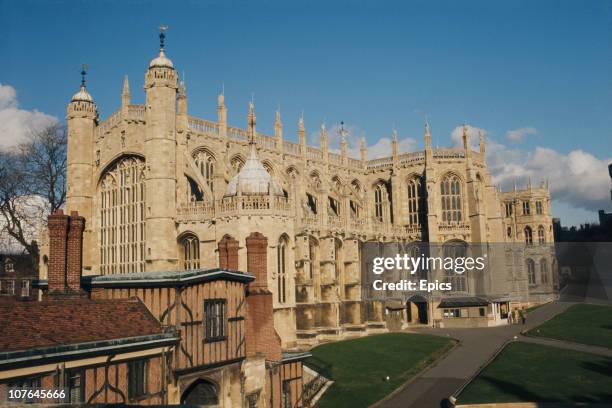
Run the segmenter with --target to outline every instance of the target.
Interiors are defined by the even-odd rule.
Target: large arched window
[[[541,283],[543,284],[547,284],[548,282],[548,264],[546,259],[542,258],[540,261],[540,267]]]
[[[213,156],[205,150],[198,150],[193,157],[196,164],[201,174],[206,181],[211,191],[213,191],[213,187],[214,165],[215,161]]]
[[[531,259],[530,258],[526,260],[527,266],[528,281],[529,285],[535,285],[536,283],[535,266],[535,262]]]
[[[100,200],[100,270],[101,274],[140,272],[144,271],[145,255],[145,223],[144,209],[145,205],[144,160],[138,157],[131,156],[122,158],[106,171],[102,177],[99,188]]]
[[[454,269],[450,268],[444,270],[445,274],[446,282],[451,283],[452,291],[455,292],[467,292],[468,290],[466,271],[460,273]],[[450,241],[444,244],[443,251],[444,259],[449,258],[454,260],[458,258],[465,258],[467,255],[467,244],[462,241]],[[453,260],[453,266],[455,263]]]
[[[277,248],[277,298],[279,303],[285,303],[287,300],[287,262],[286,258],[287,256],[287,252],[288,240],[286,236],[282,236],[279,241]]]
[[[182,265],[184,270],[190,270],[199,269],[200,265],[200,257],[199,240],[196,235],[191,234],[187,234],[181,238],[180,243],[182,255]]]
[[[527,226],[524,229],[525,243],[528,245],[532,245],[533,243],[533,235],[531,227]]]
[[[424,222],[425,204],[421,181],[421,178],[414,178],[408,181],[407,189],[408,191],[408,223],[412,226],[421,226]]]
[[[545,237],[545,231],[544,227],[540,225],[538,228],[538,243],[540,244],[544,244],[546,240]]]
[[[444,176],[441,182],[441,197],[442,219],[442,223],[457,223],[462,222],[463,218],[462,213],[462,196],[461,181],[457,175],[451,173]]]

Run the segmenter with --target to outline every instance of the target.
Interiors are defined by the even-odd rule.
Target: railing
[[[342,156],[334,153],[330,153],[328,154],[329,162],[332,164],[340,166],[342,165]]]
[[[470,229],[470,225],[465,223],[447,223],[445,224],[439,224],[438,228],[440,232],[441,231],[469,231]]]
[[[199,132],[217,135],[219,134],[219,125],[215,122],[210,121],[197,118],[189,116],[188,119],[188,128]]]
[[[177,218],[181,221],[196,221],[208,218],[212,218],[214,215],[214,207],[211,203],[199,201],[200,202],[193,202],[179,206],[177,210]]]
[[[98,126],[98,137],[102,136],[109,131],[114,127],[120,123],[122,119],[121,113],[121,109],[120,111],[115,112]]]
[[[347,163],[349,167],[356,168],[362,168],[362,164],[361,160],[353,159],[355,158],[348,157],[347,159]]]
[[[244,141],[248,140],[247,133],[245,130],[239,128],[233,127],[228,127],[227,130],[227,135],[229,139],[238,140],[244,140]]]
[[[244,215],[251,213],[277,215],[277,214],[288,215],[291,210],[291,201],[284,197],[264,196],[236,196],[234,197],[226,197],[213,203],[199,201],[181,205],[177,210],[177,219],[182,222],[197,221],[223,216]]]
[[[366,164],[367,169],[378,169],[387,167],[391,167],[393,165],[393,161],[391,157],[385,157],[383,158],[375,159],[367,161]]]
[[[309,407],[314,407],[319,405],[313,405],[313,399],[329,381],[333,380],[332,373],[333,366],[330,364],[313,356],[307,359],[304,363],[307,367],[315,372],[316,376],[304,385],[302,389],[301,399],[302,405],[300,406]]]
[[[306,155],[305,155],[307,159],[319,161],[323,160],[323,154],[321,150],[317,148],[309,146],[307,146],[306,151]]]
[[[283,145],[284,153],[296,156],[300,156],[300,145],[293,142],[287,141],[283,141]]]
[[[399,156],[399,160],[401,164],[403,164],[422,161],[425,160],[425,156],[424,151],[417,151],[419,152],[414,152],[404,153],[400,155]]]
[[[276,148],[276,139],[273,137],[258,133],[257,132],[256,141],[260,147],[261,146],[266,149],[271,150],[275,150]]]
[[[443,148],[441,149],[434,149],[432,152],[434,158],[465,158],[465,151],[462,149]]]
[[[128,119],[133,120],[138,120],[143,121],[145,118],[145,105],[128,105]]]

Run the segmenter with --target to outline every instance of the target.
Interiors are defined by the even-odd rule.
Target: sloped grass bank
[[[528,343],[515,342],[508,345],[464,390],[458,398],[460,404],[519,402],[608,402],[612,400],[612,359],[598,355]]]
[[[527,335],[552,338],[562,340],[591,345],[612,348],[612,306],[607,306],[584,304],[577,304],[539,326],[529,331]]]
[[[312,351],[313,357],[311,366],[316,369],[322,362],[328,366],[334,383],[319,402],[321,408],[342,407],[366,407],[388,395],[427,365],[434,361],[454,345],[454,340],[435,336],[406,333],[388,333],[316,346]]]

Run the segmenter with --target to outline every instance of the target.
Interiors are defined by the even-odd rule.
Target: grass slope
[[[321,408],[336,407],[366,407],[384,397],[405,382],[427,364],[438,357],[453,344],[452,340],[434,336],[404,333],[389,333],[322,345],[311,350],[314,358],[309,365],[316,369],[317,359],[330,365],[334,383],[319,401]],[[389,381],[382,380],[387,376],[391,377]]]
[[[528,332],[529,335],[545,337],[598,346],[612,348],[612,307],[586,304],[578,304],[571,307],[563,313],[554,317],[550,320]]]
[[[481,403],[512,402],[578,401],[585,402],[602,402],[612,400],[612,359],[597,355],[526,343],[510,343],[495,360],[480,373],[477,378],[468,385],[458,398],[460,404]]]

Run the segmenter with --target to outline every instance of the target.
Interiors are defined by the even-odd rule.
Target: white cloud
[[[475,127],[467,124],[468,133],[472,147],[473,148],[477,148],[479,144],[479,132],[483,132],[485,136],[489,133],[481,128]],[[463,147],[463,125],[454,128],[451,132],[451,139],[454,147]]]
[[[487,163],[495,184],[501,184],[503,191],[511,190],[515,181],[522,187],[530,177],[533,185],[538,185],[541,180],[548,180],[552,199],[569,205],[573,207],[593,211],[600,209],[608,208],[610,204],[610,181],[607,169],[608,163],[612,162],[612,158],[600,159],[589,153],[579,149],[564,154],[549,148],[537,147],[532,151],[526,151],[490,141],[487,145]]]
[[[381,138],[373,145],[367,147],[367,159],[374,159],[384,157],[388,157],[392,155],[391,140],[390,138]],[[408,151],[412,151],[416,141],[411,138],[398,139],[398,149],[400,154]]]
[[[57,118],[35,110],[32,111],[20,109],[15,89],[12,86],[0,84],[0,149],[5,149],[13,147],[26,140],[31,133],[58,122]]]
[[[510,130],[506,132],[506,138],[512,142],[518,142],[522,141],[526,137],[532,135],[536,135],[538,132],[536,128],[530,127],[517,128],[519,129]]]

